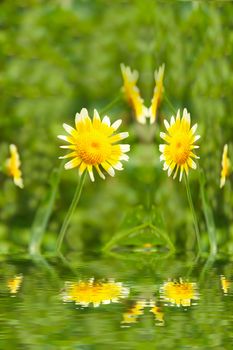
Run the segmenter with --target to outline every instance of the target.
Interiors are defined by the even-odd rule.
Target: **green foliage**
[[[223,190],[219,190],[219,182],[221,155],[224,144],[231,142],[233,132],[232,77],[233,35],[231,30],[233,10],[231,2],[199,1],[161,1],[55,0],[17,0],[13,2],[1,1],[0,22],[0,59],[2,70],[0,81],[1,92],[0,115],[0,160],[3,167],[7,154],[7,148],[10,143],[17,144],[21,156],[25,190],[18,189],[7,176],[1,173],[0,217],[1,223],[0,227],[1,251],[6,252],[27,247],[33,221],[40,205],[45,199],[49,190],[48,180],[53,169],[59,167],[59,143],[55,136],[61,132],[63,122],[73,125],[75,112],[86,106],[91,114],[94,107],[101,110],[118,95],[122,84],[120,69],[121,61],[140,71],[139,85],[148,106],[153,92],[153,72],[164,62],[166,66],[165,73],[165,92],[176,108],[187,107],[191,114],[192,120],[199,123],[199,132],[202,136],[200,143],[200,166],[204,169],[207,195],[214,216],[218,241],[222,247],[232,251],[233,233],[233,199],[231,185],[229,181]],[[170,117],[172,112],[164,100],[162,104],[156,127],[150,129],[136,125],[131,112],[123,100],[107,111],[112,120],[123,118],[123,129],[129,129],[132,148],[129,163],[125,165],[125,171],[103,182],[100,178],[93,184],[87,181],[77,212],[73,219],[67,238],[67,248],[77,250],[82,248],[95,249],[107,242],[120,229],[124,218],[130,209],[142,205],[146,208],[149,193],[150,200],[162,215],[166,233],[177,246],[189,248],[193,246],[192,216],[188,208],[184,184],[169,179],[161,169],[158,150],[159,134],[164,116]],[[78,177],[77,170],[62,172],[60,190],[46,234],[44,244],[44,250],[53,250],[58,232],[74,193]],[[190,176],[190,184],[202,234],[203,245],[208,244],[206,228],[199,190],[198,176],[194,171]]]

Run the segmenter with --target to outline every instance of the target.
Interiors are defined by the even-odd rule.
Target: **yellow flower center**
[[[164,295],[169,301],[178,305],[182,304],[180,305],[186,306],[190,304],[191,303],[191,299],[196,299],[196,293],[194,285],[191,283],[183,283],[169,282],[165,284],[164,289]]]
[[[111,150],[112,152],[111,144],[109,141],[108,137],[95,131],[96,132],[90,132],[82,134],[76,143],[78,156],[87,164],[93,165],[97,165],[102,163],[111,156]]]
[[[172,159],[176,164],[181,165],[185,164],[189,157],[190,153],[190,140],[187,134],[187,133],[180,132],[173,136],[173,137],[172,141],[170,145],[170,150]]]
[[[68,301],[73,301],[77,303],[84,304],[94,303],[98,304],[105,301],[113,301],[123,296],[123,290],[122,286],[116,283],[112,282],[101,283],[97,284],[82,282],[72,283],[67,287],[65,298]]]

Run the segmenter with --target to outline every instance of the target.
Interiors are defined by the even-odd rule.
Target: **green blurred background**
[[[21,156],[25,188],[21,190],[2,172],[0,176],[1,185],[0,196],[0,252],[8,253],[25,249],[30,241],[31,229],[39,207],[45,203],[52,183],[51,174],[60,164],[58,157],[64,153],[59,148],[60,143],[56,136],[63,133],[62,123],[74,124],[74,114],[86,106],[92,115],[94,107],[101,111],[121,92],[122,81],[119,64],[123,62],[140,72],[139,87],[148,107],[154,86],[153,72],[164,62],[166,66],[164,83],[166,94],[177,109],[187,107],[191,114],[193,123],[198,122],[201,136],[199,155],[200,166],[204,169],[207,181],[206,191],[214,214],[219,244],[224,251],[233,252],[233,201],[230,180],[221,191],[219,185],[221,156],[224,144],[232,142],[233,128],[233,106],[232,102],[233,80],[232,70],[233,44],[232,18],[233,14],[233,2],[217,1],[162,1],[52,0],[17,0],[13,2],[4,0],[0,5],[0,55],[1,69],[0,82],[1,92],[0,115],[0,161],[2,167],[8,155],[9,143],[16,143]],[[164,117],[170,118],[172,112],[163,100],[156,125],[151,127],[137,125],[130,109],[123,99],[107,112],[112,120],[123,118],[121,130],[130,132],[130,160],[125,166],[125,170],[104,181],[96,177],[95,183],[86,182],[82,198],[67,236],[66,245],[68,250],[95,249],[101,246],[126,225],[136,225],[143,221],[150,209],[156,218],[155,223],[163,228],[177,247],[189,249],[193,244],[192,217],[188,206],[184,184],[166,177],[159,159],[159,131],[163,129],[162,121]],[[43,251],[53,250],[60,226],[71,201],[78,179],[78,172],[74,169],[62,173],[55,204],[43,243]],[[202,235],[203,245],[207,247],[208,241],[200,196],[197,171],[190,172],[190,181]]]

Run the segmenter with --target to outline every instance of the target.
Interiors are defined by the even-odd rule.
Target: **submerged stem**
[[[61,248],[62,243],[64,238],[72,216],[76,208],[78,202],[80,198],[85,180],[86,174],[86,170],[81,176],[76,189],[74,196],[68,211],[63,222],[57,241],[56,249],[57,253],[59,253]]]
[[[198,224],[196,214],[194,207],[192,198],[190,189],[188,177],[186,173],[185,174],[185,182],[187,195],[190,208],[192,213],[193,219],[194,228],[195,230],[196,238],[198,246],[198,250],[199,254],[201,252],[201,248],[200,235]]]

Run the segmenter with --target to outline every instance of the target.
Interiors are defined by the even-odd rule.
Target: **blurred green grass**
[[[30,238],[30,230],[37,210],[49,190],[49,178],[52,170],[60,165],[58,158],[62,153],[56,135],[61,133],[63,121],[72,125],[75,113],[86,106],[92,115],[93,108],[101,109],[115,98],[121,87],[120,62],[124,63],[140,71],[139,85],[148,106],[153,89],[153,72],[165,61],[165,85],[166,93],[177,108],[187,107],[191,114],[192,120],[199,123],[199,132],[202,136],[200,143],[200,165],[204,169],[207,180],[207,192],[213,211],[218,233],[218,241],[226,252],[233,252],[233,200],[231,184],[227,183],[224,189],[220,191],[219,182],[221,155],[224,144],[232,142],[233,128],[233,106],[232,102],[233,80],[232,70],[233,44],[232,22],[233,6],[232,2],[208,1],[124,1],[90,0],[84,1],[61,0],[53,1],[31,0],[10,2],[5,0],[0,4],[0,60],[2,68],[0,78],[1,95],[0,112],[0,161],[2,166],[8,154],[8,144],[15,143],[20,151],[25,188],[21,192],[4,174],[0,174],[1,187],[0,204],[0,251],[7,252],[25,248]],[[164,101],[161,107],[156,128],[151,129],[154,133],[148,141],[148,129],[137,125],[128,106],[123,101],[107,112],[112,120],[123,118],[122,130],[129,130],[131,143],[130,162],[125,165],[125,171],[103,181],[97,178],[94,184],[87,182],[77,212],[72,221],[67,240],[69,249],[95,249],[113,236],[121,227],[121,221],[129,215],[133,208],[146,203],[145,191],[150,191],[155,206],[163,219],[166,231],[177,246],[189,248],[192,244],[193,231],[191,214],[188,207],[184,185],[172,180],[162,171],[158,153],[159,134],[164,116],[170,117],[171,111]],[[44,249],[53,250],[58,231],[70,203],[78,179],[77,170],[63,172],[59,193],[44,241]],[[191,172],[190,180],[204,245],[208,243],[197,178],[197,173]]]

